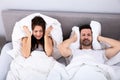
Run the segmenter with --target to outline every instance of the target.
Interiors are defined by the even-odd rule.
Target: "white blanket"
[[[13,62],[11,64],[10,71],[9,71],[7,76],[7,80],[55,80],[53,79],[58,80],[69,80],[67,79],[68,77],[67,72],[65,70],[65,66],[62,65],[58,63],[51,57],[47,57],[44,52],[37,51],[33,51],[30,57],[26,59],[21,56],[19,56],[13,60]]]
[[[113,68],[106,65],[95,62],[94,61],[93,59],[95,59],[90,57],[92,56],[86,55],[88,56],[84,55],[86,56],[83,55],[81,59],[81,56],[80,56],[73,60],[75,61],[71,63],[66,67],[67,73],[68,71],[69,77],[70,79],[68,80],[118,80],[118,77],[115,72]]]
[[[61,25],[59,21],[55,19],[39,13],[35,13],[30,15],[29,15],[26,17],[17,22],[16,23],[13,30],[12,34],[12,38],[13,50],[9,52],[8,53],[14,58],[16,58],[16,56],[20,55],[19,50],[20,52],[21,44],[21,40],[20,39],[26,36],[26,35],[23,29],[23,26],[28,26],[28,28],[31,32],[32,31],[31,26],[31,20],[36,16],[40,16],[45,20],[46,24],[46,28],[50,27],[51,25],[53,28],[54,29],[50,32],[52,33],[50,33],[54,43],[54,51],[55,53],[53,55],[55,59],[56,57],[56,59],[62,56],[57,52],[59,51],[55,49],[58,49],[56,48],[58,44],[62,42],[63,41],[63,37],[62,32]],[[15,52],[16,50],[16,54]]]
[[[62,34],[61,25],[59,21],[51,17],[49,17],[45,15],[39,13],[36,13],[29,15],[26,17],[17,22],[16,23],[13,30],[12,37],[12,41],[17,41],[23,37],[27,36],[26,35],[24,31],[23,30],[23,26],[28,26],[28,28],[31,32],[32,31],[31,26],[31,20],[36,16],[40,16],[45,20],[46,24],[46,28],[50,27],[51,25],[53,28],[53,29],[51,33],[51,35],[56,42],[59,43],[62,41]]]

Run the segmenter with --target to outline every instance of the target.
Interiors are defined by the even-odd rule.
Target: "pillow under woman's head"
[[[90,25],[93,33],[93,42],[92,43],[93,49],[102,49],[102,47],[100,43],[98,42],[97,38],[100,34],[101,36],[101,24],[99,22],[95,21],[91,21]],[[74,32],[77,34],[77,41],[71,44],[70,47],[75,48],[80,48],[80,36],[79,27],[75,26],[72,28],[72,33],[71,34]],[[73,35],[71,35],[71,36],[72,36]]]

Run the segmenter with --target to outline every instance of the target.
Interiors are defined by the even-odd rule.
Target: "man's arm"
[[[99,35],[98,39],[100,42],[104,42],[109,44],[111,47],[106,49],[105,52],[106,57],[109,59],[116,55],[120,50],[120,41],[113,39],[100,36]]]
[[[69,57],[72,53],[72,52],[70,48],[70,44],[76,41],[77,40],[77,36],[74,32],[74,35],[68,39],[64,40],[61,44],[59,44],[58,48],[60,52],[63,57]]]

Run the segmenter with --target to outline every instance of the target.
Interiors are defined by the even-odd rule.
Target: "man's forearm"
[[[120,46],[120,41],[113,39],[105,37],[99,36],[98,39],[99,42],[104,42],[110,45],[111,47]]]
[[[69,48],[70,44],[74,41],[70,38],[66,40],[61,43],[58,47],[59,50],[62,56],[67,57],[71,55],[71,49]]]
[[[104,42],[110,45],[111,47],[106,49],[105,52],[106,57],[109,59],[116,55],[120,50],[120,41],[109,38],[104,37],[100,36],[99,35],[98,39],[100,42]]]

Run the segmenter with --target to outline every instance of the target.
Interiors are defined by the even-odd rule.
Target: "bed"
[[[64,40],[68,38],[69,38],[71,31],[72,27],[74,26],[78,26],[84,24],[90,24],[91,19],[92,20],[100,22],[102,26],[101,35],[104,36],[119,40],[120,40],[120,14],[114,13],[95,13],[79,12],[67,12],[63,11],[65,12],[59,11],[48,11],[32,10],[18,10],[11,9],[7,10],[3,10],[2,13],[2,17],[4,25],[5,33],[5,35],[6,43],[1,52],[3,52],[0,54],[2,54],[6,51],[4,50],[8,50],[12,49],[11,39],[11,35],[13,30],[14,24],[15,26],[16,21],[18,21],[24,17],[30,14],[35,13],[39,13],[52,17],[56,19],[61,23],[63,34],[63,38]],[[65,59],[63,58],[59,58],[58,61],[65,64],[66,64],[66,62],[64,63]]]
[[[40,13],[54,18],[58,20],[61,24],[62,29],[63,33],[63,38],[64,40],[68,38],[69,38],[71,31],[73,26],[78,26],[84,24],[90,24],[91,20],[97,21],[101,23],[102,27],[101,26],[102,31],[101,29],[101,35],[107,37],[109,37],[115,39],[120,40],[120,26],[119,28],[120,22],[120,14],[114,13],[93,13],[77,12],[70,12],[54,11],[47,11],[31,10],[3,10],[2,13],[2,17],[4,25],[5,33],[5,37],[6,41],[5,41],[6,43],[11,42],[11,36],[13,29],[14,26],[16,22],[25,17],[33,13]]]

